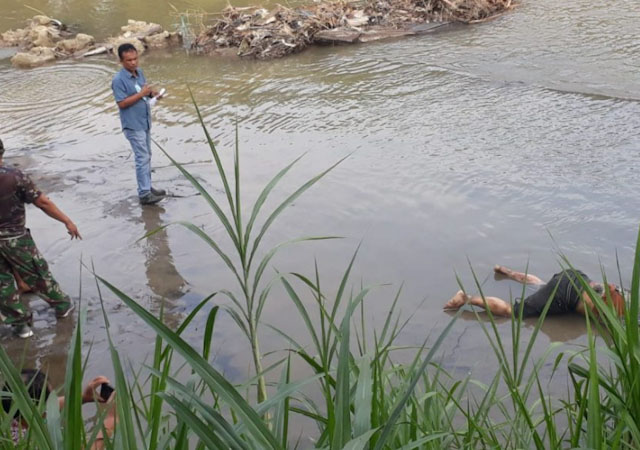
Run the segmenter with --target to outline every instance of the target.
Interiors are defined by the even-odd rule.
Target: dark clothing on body
[[[32,203],[38,198],[41,193],[28,176],[24,174],[18,169],[0,166],[0,239],[17,237],[25,234],[25,203]]]
[[[71,300],[61,289],[51,273],[46,261],[37,248],[29,231],[27,230],[23,235],[15,238],[0,240],[0,313],[4,318],[4,324],[11,324],[30,323],[32,319],[32,313],[21,303],[19,293],[14,280],[14,270],[27,285],[41,298],[54,308],[57,314],[61,314],[69,308]]]
[[[32,315],[21,302],[14,278],[14,271],[42,298],[60,314],[71,306],[69,297],[63,293],[49,270],[47,263],[36,247],[29,230],[25,228],[25,203],[32,203],[42,194],[29,177],[17,169],[0,166],[0,314],[4,323],[9,324],[30,323]]]
[[[586,283],[590,282],[589,276],[578,270],[569,269],[556,274],[544,285],[539,288],[536,292],[522,300],[518,301],[514,306],[514,315],[518,316],[522,307],[522,317],[540,316],[550,298],[553,296],[547,314],[548,315],[562,314],[575,311],[578,304],[582,296],[583,288],[578,276],[582,276]]]

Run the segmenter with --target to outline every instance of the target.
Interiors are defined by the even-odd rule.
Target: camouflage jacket
[[[25,203],[33,203],[41,194],[31,179],[19,170],[14,168],[0,166],[0,239],[5,239],[20,236],[25,233]]]

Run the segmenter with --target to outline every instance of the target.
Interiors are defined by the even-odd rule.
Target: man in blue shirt
[[[118,55],[123,68],[113,77],[112,88],[115,100],[119,108],[121,123],[124,135],[130,143],[135,157],[136,173],[139,200],[143,205],[156,203],[164,198],[167,193],[163,190],[153,188],[151,182],[151,146],[150,138],[151,120],[149,100],[159,95],[147,82],[142,70],[138,66],[138,52],[132,44],[126,43],[118,46]]]

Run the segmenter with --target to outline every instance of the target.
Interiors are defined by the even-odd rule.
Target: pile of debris
[[[151,49],[166,48],[181,45],[181,35],[176,32],[169,32],[163,29],[162,25],[142,21],[128,20],[128,24],[121,27],[121,35],[107,39],[107,43],[103,45],[105,52],[111,51],[117,56],[117,48],[124,43],[130,43],[135,46],[139,54],[143,53],[147,49]]]
[[[25,28],[8,31],[0,34],[0,47],[19,47],[20,51],[12,57],[12,64],[21,67],[32,67],[52,61],[57,58],[71,56],[92,46],[95,42],[93,37],[85,34],[75,34],[69,31],[66,26],[59,21],[43,15],[38,15],[29,20]]]
[[[183,36],[187,46],[201,53],[217,53],[223,50],[232,50],[237,56],[264,59],[276,58],[300,51],[312,44],[367,42],[374,40],[426,33],[450,22],[474,23],[491,19],[513,8],[512,0],[339,0],[316,3],[310,6],[292,9],[280,5],[271,11],[257,7],[235,8],[229,5],[209,27],[200,23],[200,30],[190,29],[182,16],[183,32],[167,32],[158,24],[130,20],[121,29],[120,35],[108,39],[105,43],[97,44],[92,36],[72,33],[59,21],[40,15],[31,19],[25,28],[5,32],[0,35],[0,46],[16,46],[21,50],[12,57],[12,64],[21,67],[33,67],[62,58],[92,56],[117,51],[118,45],[131,42],[141,54],[148,48],[166,48],[183,44]]]
[[[316,4],[308,7],[292,9],[280,5],[271,11],[256,7],[235,8],[229,5],[215,22],[198,35],[192,47],[203,53],[215,53],[220,49],[237,48],[237,56],[263,59],[278,58],[301,50],[314,43],[361,42],[421,33],[433,30],[434,26],[421,26],[430,23],[448,23],[452,22],[473,23],[490,19],[512,8],[512,0],[365,0],[361,1],[341,1]]]
[[[129,20],[126,26],[121,27],[121,34],[116,37],[107,39],[106,43],[97,44],[92,36],[80,33],[74,34],[63,24],[59,21],[39,14],[30,20],[25,28],[13,30],[0,34],[0,47],[18,47],[19,51],[10,59],[14,66],[26,68],[39,66],[57,59],[64,59],[72,57],[84,57],[97,55],[110,52],[116,53],[119,45],[126,42],[133,44],[140,54],[149,48],[164,48],[181,44],[180,34],[167,32],[158,24]]]

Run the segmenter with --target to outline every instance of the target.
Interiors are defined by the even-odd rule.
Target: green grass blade
[[[275,175],[271,181],[267,184],[259,195],[253,207],[251,215],[244,234],[244,248],[247,248],[249,239],[256,219],[261,209],[267,198],[276,185],[293,166],[296,163],[305,155],[301,155]]]
[[[180,325],[176,331],[177,336],[182,334],[182,333],[192,321],[201,309],[214,297],[219,293],[214,292],[203,299],[189,314],[183,321]],[[166,358],[170,350],[170,347],[166,347],[162,355],[162,359]]]
[[[275,394],[263,403],[258,404],[255,408],[256,413],[263,415],[272,408],[276,406],[281,401],[289,397],[294,393],[298,392],[304,386],[320,378],[323,374],[315,374],[317,375],[312,375],[301,380],[295,381],[281,386]]]
[[[274,416],[274,426],[280,440],[282,448],[287,448],[289,425],[289,412],[290,400],[289,396],[287,396],[279,402],[275,409]],[[290,354],[287,357],[286,364],[282,371],[279,384],[279,391],[285,386],[290,383],[291,371],[291,359]]]
[[[218,171],[222,181],[231,212],[235,215],[235,209],[231,190],[218,152],[205,124],[199,108],[196,102],[190,87],[188,87],[191,99],[196,111],[199,121],[207,139],[212,155],[214,158]]]
[[[216,242],[205,232],[199,227],[189,222],[180,221],[175,223],[181,225],[189,230],[199,237],[205,242],[216,252],[242,285],[243,281],[230,258],[225,252],[223,252]]]
[[[52,449],[56,450],[60,450],[63,448],[64,444],[62,433],[62,424],[59,403],[57,395],[50,395],[46,403],[46,423],[52,443]]]
[[[242,248],[235,231],[226,215],[218,204],[208,192],[193,175],[178,162],[170,156],[168,152],[159,144],[155,141],[153,141],[167,157],[172,163],[194,187],[203,197],[213,210],[224,227],[235,246],[239,250]],[[231,212],[235,215],[233,208]]]
[[[163,393],[162,396],[170,396],[184,407],[190,410],[195,409],[210,426],[217,438],[222,439],[228,447],[242,449],[249,448],[243,438],[215,407],[204,402],[198,394],[191,389],[172,378],[168,378],[168,382],[173,390],[185,398],[188,402],[178,399],[175,395]]]
[[[379,429],[375,428],[367,431],[355,438],[346,443],[342,449],[343,450],[363,450],[367,448],[367,444],[371,438]]]
[[[262,420],[230,383],[187,343],[158,320],[136,302],[107,281],[97,275],[97,278],[152,328],[156,333],[160,334],[167,343],[187,361],[190,366],[214,392],[227,403],[243,422],[254,438],[267,448],[280,448],[280,444],[264,424]]]
[[[0,370],[6,383],[11,390],[12,402],[20,411],[23,418],[29,426],[30,433],[34,438],[33,445],[45,449],[53,448],[53,443],[47,429],[47,427],[41,414],[28,393],[27,388],[23,382],[20,373],[12,363],[3,346],[0,346]]]
[[[238,241],[240,245],[240,250],[239,255],[244,265],[246,255],[245,246],[245,240],[242,234],[242,225],[241,202],[240,175],[239,137],[238,136],[238,120],[236,116],[235,129],[235,141],[234,164],[235,199],[235,218],[236,232],[238,237]]]
[[[169,404],[180,417],[181,420],[197,435],[207,448],[212,449],[219,449],[228,448],[232,449],[239,448],[226,441],[222,441],[214,431],[213,433],[211,423],[205,423],[196,416],[190,409],[174,396],[170,395],[162,394],[162,398]]]
[[[358,366],[358,376],[357,385],[354,402],[354,436],[358,437],[368,432],[371,428],[371,417],[372,391],[373,380],[371,373],[371,359],[366,355],[360,359]]]
[[[350,350],[349,346],[350,336],[350,320],[353,309],[350,304],[344,316],[340,330],[340,345],[337,374],[336,378],[335,411],[335,427],[331,447],[332,450],[337,450],[342,449],[351,439],[351,428],[350,407],[351,403],[350,388]]]
[[[302,318],[308,332],[319,354],[323,353],[322,352],[322,347],[314,328],[313,322],[300,298],[295,290],[291,285],[286,278],[282,278],[282,282],[289,297],[293,302]]]
[[[280,250],[284,247],[297,243],[313,241],[336,239],[340,239],[342,237],[334,236],[317,236],[319,237],[310,236],[308,237],[303,237],[289,240],[279,244],[268,251],[259,264],[255,272],[253,284],[253,291],[252,295],[254,296],[258,288],[262,275],[268,264],[276,254]]]
[[[587,440],[587,447],[594,449],[598,449],[602,448],[602,420],[600,406],[600,395],[598,371],[598,364],[596,356],[595,344],[595,340],[592,334],[590,324],[590,318],[586,314],[587,327],[589,343],[589,363],[588,396]]]
[[[249,259],[247,263],[247,268],[250,267],[260,243],[264,235],[274,221],[282,212],[286,208],[301,195],[327,174],[348,157],[348,156],[341,159],[324,171],[310,179],[287,198],[269,215],[255,239],[251,245],[251,250]]]
[[[65,425],[63,436],[65,449],[81,449],[83,445],[84,429],[84,423],[82,417],[82,378],[83,374],[82,365],[82,352],[81,348],[82,336],[82,324],[86,315],[86,311],[81,307],[75,329],[70,344],[70,351],[65,374],[65,383],[64,387],[65,401],[62,414]]]
[[[392,429],[395,425],[402,411],[414,390],[421,376],[424,372],[445,339],[461,312],[460,309],[454,316],[439,336],[427,355],[424,359],[419,369],[413,373],[411,381],[400,401],[397,403],[384,427],[380,436],[376,443],[375,450],[381,450],[386,444],[391,435]]]
[[[212,342],[213,332],[216,319],[219,308],[219,306],[214,306],[211,310],[208,316],[205,328],[205,332],[203,336],[203,357],[205,360],[209,360],[211,344]]]

